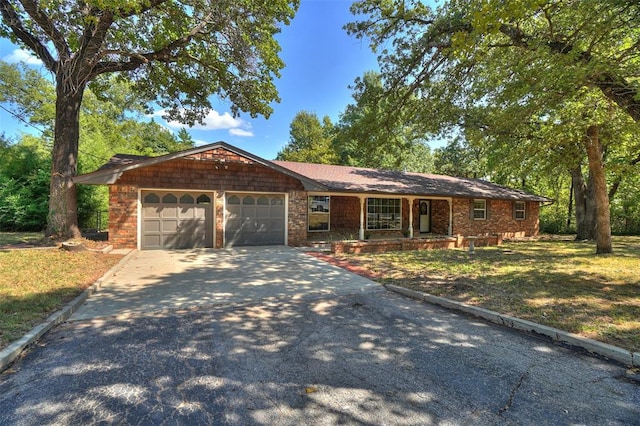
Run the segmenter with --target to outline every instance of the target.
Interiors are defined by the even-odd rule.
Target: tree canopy
[[[541,159],[545,157],[543,147],[567,151],[572,145],[580,147],[573,155],[562,157],[578,165],[587,157],[598,209],[598,252],[609,252],[611,248],[608,214],[609,210],[603,160],[606,148],[601,130],[606,121],[590,112],[590,97],[595,96],[616,115],[623,114],[636,122],[640,121],[639,82],[637,71],[640,59],[640,28],[635,24],[640,14],[640,6],[636,2],[621,0],[596,0],[592,2],[547,0],[476,1],[472,0],[451,0],[434,10],[418,0],[397,2],[363,0],[353,4],[352,11],[364,19],[346,26],[351,33],[370,40],[372,48],[378,52],[387,97],[399,110],[411,108],[413,121],[429,125],[424,131],[462,132],[470,144],[485,144],[488,156],[507,151]],[[563,139],[540,142],[540,128],[564,128]],[[573,105],[574,118],[581,126],[572,126],[559,115],[569,104]]]
[[[170,0],[118,1],[90,0],[78,3],[61,0],[38,2],[31,0],[0,0],[0,34],[32,52],[54,76],[56,89],[48,233],[78,234],[76,211],[76,192],[72,180],[77,171],[80,108],[87,85],[91,83],[96,95],[104,90],[106,82],[102,77],[114,73],[133,83],[136,94],[166,110],[169,118],[191,123],[201,120],[211,106],[210,95],[230,99],[232,112],[246,111],[253,116],[260,114],[268,116],[272,110],[271,102],[279,100],[273,80],[284,65],[278,56],[279,46],[274,37],[282,24],[287,25],[297,9],[298,0],[275,0],[267,2],[252,0],[190,0],[175,2]]]

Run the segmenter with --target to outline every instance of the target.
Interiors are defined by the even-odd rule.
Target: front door
[[[431,231],[430,226],[430,200],[420,200],[419,205],[419,229],[421,233],[427,233]]]

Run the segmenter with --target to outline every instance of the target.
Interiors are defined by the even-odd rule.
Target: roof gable
[[[147,167],[178,159],[189,159],[207,161],[215,161],[221,163],[239,162],[249,164],[258,164],[300,180],[307,190],[326,190],[323,185],[293,171],[266,160],[223,142],[218,142],[182,151],[154,157],[125,154],[116,154],[104,165],[94,172],[81,175],[74,177],[74,183],[89,184],[114,184],[124,172],[131,170]]]

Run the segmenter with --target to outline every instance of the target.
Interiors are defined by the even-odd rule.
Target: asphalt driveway
[[[262,294],[254,288],[265,284],[263,271],[251,280],[243,276],[255,272],[250,265],[262,257],[249,249],[243,262],[238,255],[222,263],[219,253],[180,253],[178,264],[193,262],[188,272],[208,302],[204,305],[174,301],[175,290],[152,305],[165,307],[156,311],[148,301],[154,291],[145,286],[145,280],[155,280],[156,285],[193,290],[189,280],[173,269],[141,270],[131,295],[147,308],[111,309],[111,315],[79,318],[56,328],[0,378],[0,425],[67,424],[238,424],[242,425],[429,424],[564,424],[619,425],[640,424],[640,386],[626,379],[624,367],[582,354],[539,339],[381,290],[379,286],[288,248],[273,250],[274,286],[271,292]],[[210,274],[223,274],[226,267],[228,279],[245,288],[241,291],[211,291]],[[112,295],[112,307],[124,296]],[[204,259],[216,260],[217,268]]]

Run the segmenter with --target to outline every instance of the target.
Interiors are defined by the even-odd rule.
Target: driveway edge
[[[568,332],[522,319],[498,313],[493,311],[444,298],[390,284],[386,284],[385,289],[403,295],[410,298],[426,302],[447,308],[467,313],[487,320],[491,322],[526,332],[532,332],[549,337],[554,341],[564,343],[584,349],[589,352],[597,354],[616,361],[628,366],[635,367],[640,367],[640,352],[634,352]]]
[[[9,367],[22,352],[25,348],[33,344],[54,326],[65,321],[93,294],[101,287],[104,282],[112,277],[133,255],[137,251],[131,250],[115,265],[89,287],[74,299],[59,310],[50,315],[44,322],[30,330],[20,339],[12,343],[0,352],[0,373]]]

